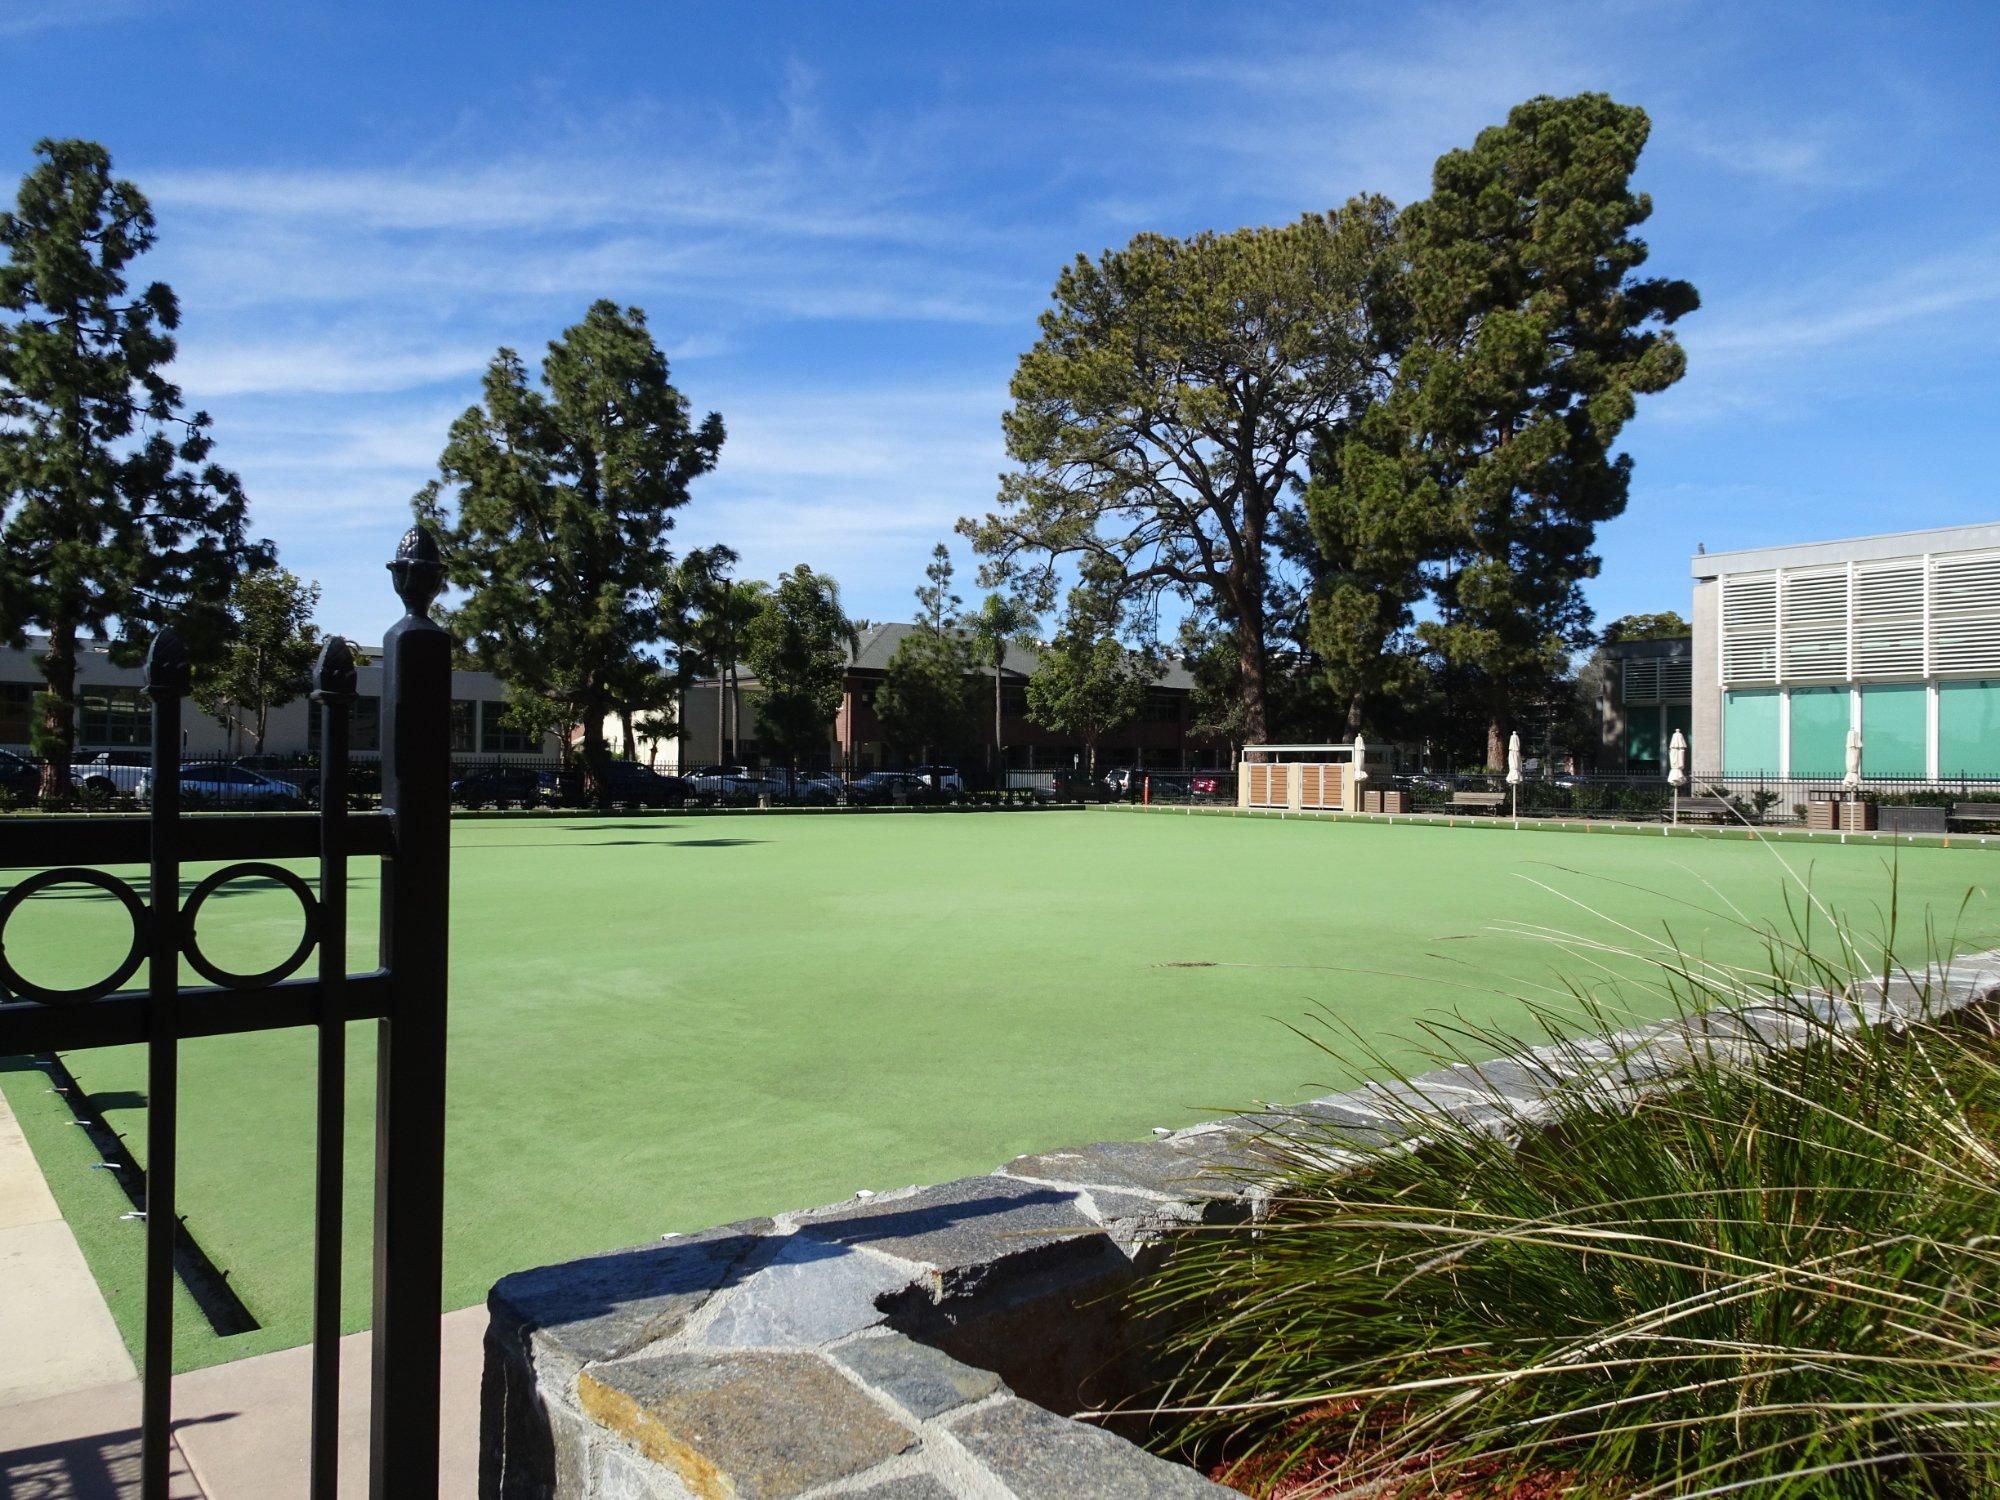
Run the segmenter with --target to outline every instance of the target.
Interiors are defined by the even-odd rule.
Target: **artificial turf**
[[[1789,867],[1860,928],[1880,931],[1894,864],[1909,957],[1928,910],[1960,950],[1994,941],[1996,855],[1983,851],[1676,840],[1091,810],[1032,814],[645,816],[461,820],[454,827],[446,1290],[448,1306],[471,1305],[504,1272],[741,1218],[985,1170],[1018,1153],[1125,1136],[1350,1084],[1337,1066],[1285,1028],[1317,1005],[1406,1061],[1415,1020],[1454,1009],[1485,1023],[1523,1018],[1517,994],[1545,994],[1553,970],[1591,977],[1545,942],[1497,926],[1539,923],[1627,946],[1668,931],[1684,946],[1749,959],[1758,945],[1721,914],[1783,922]],[[190,1229],[262,1326],[224,1340],[182,1296],[176,1335],[183,1369],[302,1342],[309,1336],[313,1036],[300,1030],[191,1041],[182,1046],[180,1203]],[[3,1086],[128,1340],[138,1335],[140,1227],[41,1072],[0,1062]],[[31,902],[7,950],[25,974],[76,984],[110,966],[111,903],[75,896]],[[374,1027],[350,1033],[346,1323],[367,1324]],[[204,945],[237,968],[256,969],[292,947],[297,903],[279,890],[241,890],[203,914]],[[144,1161],[143,1050],[69,1053],[74,1076]],[[376,890],[373,863],[355,869],[354,966],[369,965]]]

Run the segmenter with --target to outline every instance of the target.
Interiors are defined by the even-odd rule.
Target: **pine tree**
[[[509,686],[509,718],[525,729],[579,729],[587,796],[601,798],[608,750],[601,729],[608,715],[630,702],[641,674],[658,675],[659,603],[674,574],[666,537],[695,477],[713,469],[724,437],[723,420],[713,412],[696,425],[640,310],[602,301],[548,346],[538,390],[514,350],[499,350],[484,379],[484,400],[455,421],[440,459],[440,476],[416,496],[415,509],[445,533],[449,581],[467,593],[454,618]]]
[[[913,753],[928,761],[936,754],[952,752],[972,739],[976,712],[970,643],[960,626],[957,611],[963,600],[952,589],[954,571],[947,546],[938,543],[925,570],[925,583],[914,592],[919,605],[918,620],[893,653],[875,697],[875,709],[889,744],[906,755]]]
[[[1019,360],[1003,425],[1015,471],[1003,479],[997,511],[959,526],[989,560],[982,580],[998,587],[1029,571],[1046,587],[1058,559],[1078,560],[1140,600],[1170,590],[1231,628],[1242,723],[1251,740],[1267,730],[1270,596],[1283,582],[1273,563],[1314,436],[1363,398],[1372,380],[1365,309],[1390,231],[1391,209],[1382,199],[1360,198],[1333,213],[1308,215],[1293,224],[1176,239],[1148,233],[1095,261],[1080,257],[1060,274],[1036,344]]]
[[[165,283],[129,290],[125,269],[155,243],[155,221],[144,196],[132,182],[114,178],[105,148],[82,140],[41,140],[13,210],[0,217],[0,508],[0,634],[18,644],[30,628],[45,631],[50,642],[37,661],[46,683],[33,736],[47,798],[66,796],[75,737],[75,684],[80,637],[111,637],[119,660],[137,660],[156,626],[171,619],[201,662],[220,644],[230,586],[241,571],[271,564],[271,547],[246,538],[246,502],[237,476],[210,461],[212,441],[207,413],[183,414],[181,392],[161,374],[174,357],[179,304]]]
[[[1435,165],[1431,197],[1404,210],[1399,222],[1408,335],[1379,429],[1365,437],[1403,475],[1407,489],[1393,504],[1440,514],[1446,543],[1433,582],[1440,617],[1419,627],[1453,679],[1478,693],[1485,712],[1488,765],[1502,763],[1513,702],[1540,698],[1591,632],[1581,585],[1596,574],[1595,531],[1626,505],[1632,460],[1613,449],[1639,395],[1665,390],[1684,374],[1685,354],[1666,327],[1699,304],[1686,281],[1635,278],[1649,251],[1633,231],[1651,215],[1650,199],[1629,185],[1650,128],[1645,112],[1596,93],[1561,99],[1536,97]]]
[[[823,752],[841,701],[846,671],[858,646],[858,631],[842,610],[837,582],[803,564],[782,575],[747,632],[746,657],[759,683],[758,717],[761,736],[793,766]]]

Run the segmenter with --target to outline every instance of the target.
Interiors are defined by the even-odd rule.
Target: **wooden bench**
[[[2000,803],[1984,802],[1956,802],[1951,806],[1950,819],[1955,823],[1991,824],[2000,822]]]
[[[1720,822],[1732,821],[1736,815],[1736,809],[1727,799],[1719,797],[1687,797],[1679,801],[1679,816],[1685,819],[1708,819]]]
[[[1455,808],[1475,808],[1495,812],[1507,804],[1507,794],[1498,792],[1459,791],[1453,793],[1451,805]]]

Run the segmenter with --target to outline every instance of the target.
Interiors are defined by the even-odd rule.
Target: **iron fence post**
[[[394,823],[393,852],[382,861],[382,954],[396,985],[389,1013],[378,1028],[370,1494],[375,1497],[434,1496],[437,1490],[448,936],[450,638],[427,614],[444,581],[437,541],[420,525],[407,532],[389,569],[407,612],[385,635],[382,707],[383,802]]]
[[[190,688],[190,658],[180,634],[167,626],[154,637],[146,662],[145,689],[152,701],[150,844],[148,899],[148,1092],[145,1233],[141,1488],[143,1500],[167,1500],[170,1450],[176,1181],[178,1055],[175,999],[179,984],[180,916],[178,839],[181,700]]]
[[[334,1500],[337,1476],[346,1070],[346,1045],[343,990],[346,970],[347,895],[346,798],[350,706],[356,694],[357,671],[350,647],[336,636],[323,647],[314,670],[312,699],[321,720],[320,845],[318,972],[320,983],[318,1027],[313,1329],[309,1471],[311,1500]]]

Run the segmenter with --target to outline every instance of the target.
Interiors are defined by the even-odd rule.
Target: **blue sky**
[[[1990,454],[2000,429],[2000,5],[1751,4],[871,5],[120,3],[116,0],[0,0],[0,177],[18,178],[39,135],[94,136],[154,200],[162,241],[145,269],[176,286],[184,311],[178,378],[249,487],[256,529],[325,589],[324,625],[371,638],[389,617],[381,564],[485,362],[503,342],[531,357],[599,295],[644,306],[691,402],[723,413],[731,436],[679,525],[680,545],[728,540],[757,575],[805,561],[839,576],[852,613],[905,619],[927,549],[994,494],[1006,383],[1061,263],[1151,229],[1173,233],[1286,220],[1363,190],[1422,197],[1431,161],[1532,93],[1603,89],[1653,115],[1640,184],[1655,196],[1652,270],[1695,281],[1705,307],[1683,325],[1692,371],[1627,429],[1637,468],[1629,513],[1603,531],[1599,615],[1685,606],[1690,552],[2000,517]]]

